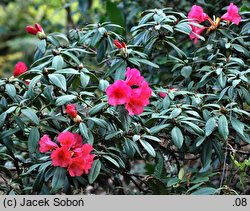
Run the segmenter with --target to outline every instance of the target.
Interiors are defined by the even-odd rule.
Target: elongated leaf
[[[15,97],[16,95],[16,89],[14,85],[12,84],[7,84],[6,86],[6,90],[7,94],[11,97]]]
[[[205,187],[207,188],[201,188],[192,193],[192,195],[212,195],[216,193],[217,189],[209,187]]]
[[[54,57],[52,61],[52,67],[56,69],[57,70],[59,70],[63,68],[64,64],[64,62],[62,56],[58,55]]]
[[[69,102],[77,98],[76,97],[75,95],[64,95],[59,97],[58,97],[56,101],[56,105],[59,106],[64,105],[64,104]]]
[[[103,155],[102,157],[104,158],[119,168],[121,166],[119,164],[116,160],[111,157],[107,155]]]
[[[1,129],[4,124],[5,120],[7,116],[7,112],[3,112],[0,116],[0,127]]]
[[[65,77],[63,75],[59,74],[49,74],[48,76],[51,82],[56,86],[64,90],[65,91],[67,90],[67,86]]]
[[[205,129],[205,135],[207,136],[211,135],[214,130],[216,126],[216,119],[213,117],[211,118],[206,122]]]
[[[223,115],[221,115],[218,122],[218,130],[220,134],[223,138],[225,140],[227,140],[229,133],[228,127],[228,123],[227,118]]]
[[[89,172],[88,176],[88,180],[91,185],[97,178],[100,173],[101,167],[102,164],[101,164],[100,160],[95,160],[93,163],[93,164]]]
[[[178,127],[175,126],[171,131],[171,135],[172,139],[173,142],[176,147],[181,148],[183,144],[183,135],[181,131]]]
[[[201,161],[204,167],[205,167],[211,162],[212,150],[212,140],[206,140],[203,146],[201,156]]]
[[[169,126],[171,125],[169,124],[165,124],[161,125],[155,126],[151,128],[150,129],[149,131],[151,135],[157,134],[158,132],[168,127]]]
[[[144,149],[152,156],[155,157],[156,155],[154,148],[146,141],[144,140],[139,139],[141,140],[139,140]]]
[[[232,126],[234,129],[235,130],[239,133],[244,136],[244,124],[237,119],[236,118],[232,118],[231,121]]]
[[[38,128],[33,128],[30,132],[28,140],[28,148],[30,153],[32,153],[36,152],[36,151],[38,148],[38,143],[40,139],[40,134]]]
[[[27,109],[22,109],[21,112],[26,116],[33,122],[37,125],[39,125],[39,119],[33,109],[29,108],[25,108]]]
[[[52,192],[54,193],[63,188],[63,186],[66,174],[66,170],[65,168],[57,167],[56,166],[56,171],[55,169],[54,175],[52,179]]]

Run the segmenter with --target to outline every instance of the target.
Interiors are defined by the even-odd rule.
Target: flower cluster
[[[192,24],[190,24],[192,31],[190,34],[190,39],[193,40],[194,40],[194,44],[196,44],[200,34],[207,28],[207,32],[214,30],[219,26],[221,18],[222,20],[227,20],[228,22],[232,22],[238,25],[241,20],[241,18],[238,11],[238,7],[232,3],[230,3],[229,7],[228,5],[227,13],[226,13],[220,18],[217,18],[217,19],[213,21],[205,12],[204,14],[202,7],[195,5],[193,5],[189,13],[188,14],[189,21],[192,23],[197,23],[199,24],[207,20],[210,22],[211,26],[209,27],[204,27],[206,26],[199,27]]]
[[[74,122],[79,123],[82,121],[81,117],[79,116],[74,104],[68,104],[66,107],[66,113],[73,118]]]
[[[143,76],[141,76],[140,71],[134,68],[129,68],[128,66],[126,73],[126,77],[125,81],[123,80],[118,80],[107,88],[106,92],[108,96],[108,103],[111,105],[115,106],[125,104],[125,107],[128,111],[130,116],[135,114],[138,115],[142,113],[144,109],[144,105],[145,106],[149,104],[149,98],[152,94],[152,91],[147,82],[145,81]]]
[[[16,77],[17,77],[25,72],[26,72],[26,71],[28,68],[24,62],[19,61],[19,62],[16,63],[13,74],[15,78]]]
[[[40,145],[39,150],[42,153],[51,152],[52,165],[62,167],[67,168],[69,173],[72,177],[76,176],[80,176],[84,173],[87,175],[92,166],[94,157],[94,154],[90,154],[93,148],[90,144],[83,144],[82,137],[78,134],[72,133],[68,131],[67,132],[63,132],[58,135],[57,140],[59,143],[57,144],[51,140],[51,138],[47,135],[45,135],[40,139],[39,144]]]

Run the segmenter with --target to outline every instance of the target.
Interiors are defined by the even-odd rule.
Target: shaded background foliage
[[[1,189],[8,194],[39,194],[68,193],[147,194],[220,194],[249,193],[249,98],[249,1],[232,1],[240,7],[241,14],[244,20],[239,27],[222,25],[218,30],[204,35],[205,41],[200,40],[196,46],[188,37],[190,30],[185,16],[193,4],[200,4],[207,14],[219,16],[225,13],[230,1],[104,1],[100,0],[86,1],[28,1],[2,1],[1,24],[1,71],[6,75],[11,75],[15,61],[24,60],[30,67],[30,72],[22,77],[32,79],[31,84],[27,87],[21,79],[1,80],[1,119],[10,118],[8,122],[1,121],[2,155],[4,167],[2,165],[3,179],[13,176],[13,180]],[[73,178],[65,177],[66,173],[51,166],[48,156],[42,156],[37,150],[39,138],[46,132],[53,136],[66,128],[81,133],[85,140],[94,145],[96,157],[94,167],[89,176]],[[126,65],[140,69],[154,91],[150,104],[142,115],[129,118],[122,106],[115,109],[107,105],[107,97],[104,92],[108,85],[123,77]],[[40,22],[49,38],[50,44],[26,34],[24,28],[36,22]],[[65,114],[63,105],[73,101],[76,105],[84,121],[78,125],[73,123]],[[128,46],[129,56],[125,59],[112,44],[114,39],[124,40]],[[168,94],[163,100],[158,95],[160,90]],[[105,22],[109,21],[122,26],[124,30]],[[59,37],[54,32],[62,32]],[[160,17],[164,22],[157,23]],[[22,153],[15,155],[15,150]],[[163,11],[159,9],[171,7]],[[156,8],[160,10],[149,10]]]

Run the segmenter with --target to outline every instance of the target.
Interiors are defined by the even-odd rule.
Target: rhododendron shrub
[[[244,6],[227,2],[220,8],[198,4],[190,5],[187,11],[178,12],[168,8],[151,9],[138,13],[139,21],[129,19],[124,31],[113,20],[80,25],[75,29],[71,29],[65,34],[46,30],[41,23],[32,23],[26,27],[27,35],[37,40],[37,48],[34,48],[34,62],[29,64],[18,63],[13,69],[13,76],[0,79],[0,189],[5,194],[200,194],[247,194],[249,164],[248,149],[250,142],[249,115],[250,98],[249,87],[249,38],[249,13]],[[117,7],[116,13],[121,13]]]

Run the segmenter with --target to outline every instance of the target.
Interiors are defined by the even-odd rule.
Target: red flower
[[[68,167],[68,169],[70,176],[74,177],[75,176],[81,176],[84,172],[84,161],[83,157],[74,157],[76,158],[72,158]]]
[[[66,107],[66,113],[73,118],[75,118],[77,115],[78,114],[75,108],[75,105],[73,104],[68,104]]]
[[[31,26],[26,26],[26,32],[31,33],[29,34],[37,35],[38,32],[40,32],[44,34],[43,28],[37,23],[33,26],[35,27]]]
[[[227,13],[224,14],[221,18],[221,19],[229,21],[235,23],[237,26],[241,20],[241,18],[238,11],[238,7],[232,3],[230,3],[229,7],[228,5]]]
[[[20,61],[21,62],[16,63],[14,70],[14,74],[13,72],[14,77],[16,77],[24,73],[28,68],[25,63]]]
[[[74,142],[72,146],[72,148],[80,148],[82,145],[83,140],[81,135],[77,134],[73,134],[74,136]]]
[[[41,153],[45,153],[51,150],[53,150],[59,147],[58,146],[56,143],[52,142],[49,136],[47,135],[45,135],[40,139],[39,144],[40,145],[39,150]]]
[[[144,109],[144,102],[142,98],[136,94],[133,94],[130,98],[128,103],[126,103],[125,107],[128,111],[130,116],[131,115],[138,115],[142,113]]]
[[[114,40],[114,45],[119,49],[126,48],[126,46],[125,42],[120,43],[118,40]]]
[[[71,152],[69,151],[67,146],[62,146],[64,147],[58,148],[51,153],[52,165],[55,166],[66,167],[70,164],[71,158]]]
[[[209,16],[205,13],[203,11],[202,7],[195,5],[193,5],[189,13],[188,14],[188,18],[191,19],[192,22],[196,22],[200,23],[205,21],[208,17]]]
[[[144,79],[143,75],[142,77],[140,71],[138,69],[134,68],[132,68],[128,67],[126,73],[126,78],[125,82],[130,86],[135,85],[140,86],[140,85]]]
[[[106,92],[108,96],[108,102],[109,104],[114,106],[123,104],[127,102],[128,102],[130,96],[132,92],[132,90],[130,86],[128,86],[126,82],[122,80],[117,80],[114,84],[110,85],[109,86],[106,91]]]
[[[67,132],[63,132],[58,135],[57,139],[58,141],[61,145],[62,146],[67,146],[69,149],[75,142],[75,135],[72,133],[68,131]]]
[[[205,27],[201,28],[200,28],[196,26],[191,25],[192,31],[190,34],[191,35],[189,35],[191,40],[194,40],[194,44],[197,44],[198,39],[200,35],[205,29]]]
[[[161,98],[165,98],[167,95],[167,94],[163,92],[159,92],[158,94]]]
[[[92,168],[90,167],[92,167],[95,155],[93,154],[88,154],[88,155],[84,157],[84,170],[85,174],[88,174],[90,169]]]

